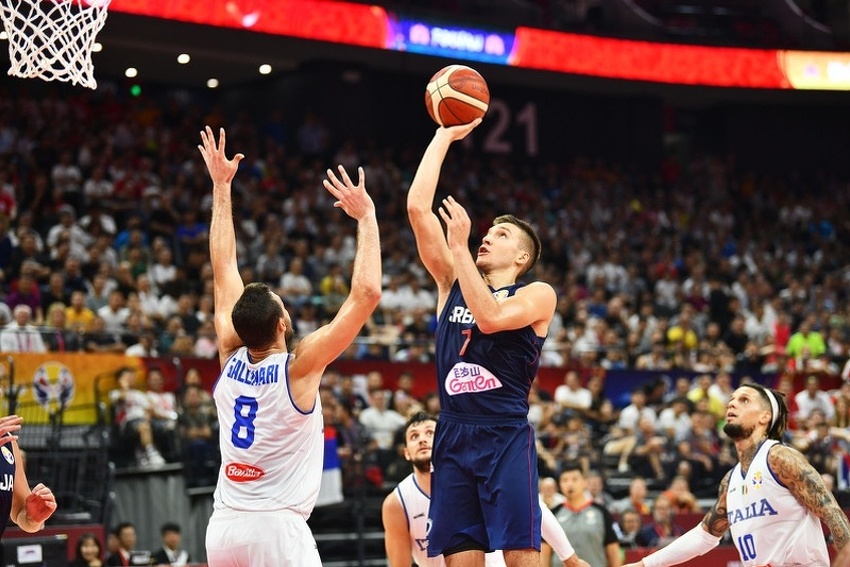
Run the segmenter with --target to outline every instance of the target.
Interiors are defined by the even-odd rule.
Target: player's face
[[[410,425],[406,432],[405,458],[420,470],[424,471],[429,469],[431,457],[434,432],[436,423],[430,420]],[[429,467],[425,469],[423,467]]]
[[[526,253],[520,250],[520,228],[510,223],[501,223],[491,227],[483,239],[478,251],[476,265],[483,270],[500,268],[514,264],[518,256]]]
[[[759,425],[770,425],[770,410],[766,408],[758,391],[748,387],[741,387],[734,391],[727,405],[726,418],[726,424],[723,430],[732,440],[745,439],[751,436]]]

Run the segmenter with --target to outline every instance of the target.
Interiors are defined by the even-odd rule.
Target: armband
[[[645,567],[663,567],[677,565],[712,550],[718,545],[720,538],[713,535],[703,529],[702,524],[699,524],[663,548],[642,559]]]

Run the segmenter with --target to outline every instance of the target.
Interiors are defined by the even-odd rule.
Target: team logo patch
[[[15,461],[13,452],[4,445],[0,447],[0,452],[5,460],[10,464],[14,464]]]
[[[752,480],[753,488],[755,489],[759,489],[761,488],[763,484],[763,480],[762,473],[761,471],[757,471],[754,475],[754,476]]]
[[[506,299],[509,295],[509,291],[508,290],[500,289],[502,290],[494,291],[493,295],[495,299],[500,300]]]
[[[501,381],[491,372],[482,366],[463,362],[457,362],[449,372],[445,380],[445,386],[446,390],[449,395],[455,395],[469,393],[478,393],[503,387]]]
[[[38,367],[33,377],[33,397],[45,411],[52,411],[51,405],[57,405],[59,409],[67,408],[73,399],[75,392],[75,382],[72,374],[68,367],[55,361],[43,363]]]
[[[258,480],[266,474],[264,470],[253,465],[241,463],[228,463],[225,467],[225,474],[227,478],[234,482],[249,482]]]

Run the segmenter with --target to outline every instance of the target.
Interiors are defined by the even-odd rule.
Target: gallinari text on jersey
[[[230,379],[253,386],[258,386],[278,383],[279,379],[279,365],[275,364],[261,367],[257,369],[250,369],[245,361],[234,358],[229,361],[225,376]]]

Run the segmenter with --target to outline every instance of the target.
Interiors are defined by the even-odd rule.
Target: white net
[[[92,53],[96,36],[105,23],[110,0],[0,0],[0,13],[9,43],[9,53],[11,64],[8,75],[26,78],[40,78],[46,81],[58,80],[94,89],[97,85],[94,76]]]

